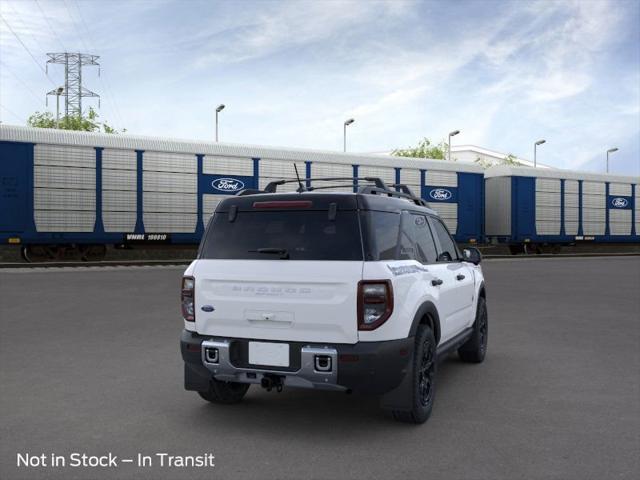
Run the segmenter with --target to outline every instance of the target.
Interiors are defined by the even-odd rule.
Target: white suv
[[[180,345],[185,365],[185,387],[211,402],[226,404],[240,402],[252,383],[277,392],[286,386],[362,392],[381,395],[381,406],[398,420],[421,423],[430,416],[434,399],[436,362],[455,349],[464,362],[482,363],[486,352],[488,328],[485,290],[478,249],[470,248],[461,253],[438,215],[402,185],[386,186],[380,179],[302,179],[297,193],[276,193],[277,186],[287,182],[275,182],[262,191],[244,191],[219,203],[201,242],[197,259],[187,268],[182,281],[182,310],[185,322]],[[359,193],[340,193],[311,186],[317,181],[326,181],[331,189],[349,182],[359,185]]]

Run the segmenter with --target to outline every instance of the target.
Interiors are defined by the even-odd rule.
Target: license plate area
[[[290,367],[290,345],[286,343],[261,342],[249,341],[248,344],[248,362],[252,365],[283,367]]]

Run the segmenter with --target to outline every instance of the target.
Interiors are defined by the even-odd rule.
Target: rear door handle
[[[443,282],[443,280],[439,279],[433,279],[431,282],[432,285],[434,286],[438,286],[442,284]]]
[[[456,277],[457,280],[460,281],[465,279],[466,278],[465,275],[461,274],[458,274]]]

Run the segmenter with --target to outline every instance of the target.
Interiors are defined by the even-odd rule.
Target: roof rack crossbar
[[[378,195],[384,195],[409,200],[420,206],[427,206],[427,203],[421,198],[415,195],[407,185],[403,184],[396,184],[386,185],[382,179],[378,177],[324,177],[314,178],[310,177],[301,179],[284,179],[270,182],[262,191],[251,190],[251,193],[245,194],[262,193],[277,193],[277,187],[289,183],[295,183],[301,185],[295,190],[300,193],[323,189],[350,187],[356,188],[360,187],[359,193]],[[331,185],[315,186],[311,185],[312,182],[346,182]],[[374,185],[360,185],[359,181],[371,183]],[[402,191],[392,190],[396,187]]]

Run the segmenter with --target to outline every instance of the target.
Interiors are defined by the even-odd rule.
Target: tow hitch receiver
[[[277,375],[265,374],[261,380],[261,386],[269,392],[274,388],[278,393],[282,392],[283,386],[283,377]]]

